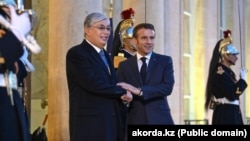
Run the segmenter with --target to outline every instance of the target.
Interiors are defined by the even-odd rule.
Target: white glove
[[[246,81],[247,75],[247,69],[243,68],[241,68],[240,73],[240,78]]]
[[[10,28],[10,24],[1,14],[0,16],[0,25],[4,25],[3,26],[8,29]]]
[[[22,61],[25,66],[27,71],[30,72],[36,71],[35,70],[35,68],[31,62],[29,61],[28,56],[29,55],[27,50],[25,46],[24,48],[23,46],[24,52],[20,59]]]
[[[33,36],[32,36],[28,34],[30,32],[31,28],[31,24],[30,20],[28,16],[28,13],[24,13],[20,15],[17,14],[14,7],[10,6],[9,6],[11,13],[11,23],[5,19],[1,14],[0,17],[0,25],[3,25],[5,28],[10,29],[19,40],[21,42],[29,49],[34,53],[38,54],[41,50],[41,48],[37,43]]]
[[[31,22],[29,16],[27,12],[25,12],[19,15],[20,14],[17,14],[16,10],[13,6],[9,6],[10,12],[11,16],[10,14],[11,20],[11,24],[10,28],[11,28],[13,33],[17,36],[20,41],[22,41],[23,37],[25,37],[31,30]]]

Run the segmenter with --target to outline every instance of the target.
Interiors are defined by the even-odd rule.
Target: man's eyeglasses
[[[90,27],[96,28],[102,31],[104,31],[106,28],[107,31],[111,31],[111,27],[99,26],[92,26]]]

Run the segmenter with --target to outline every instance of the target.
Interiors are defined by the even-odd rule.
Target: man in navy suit
[[[124,134],[124,126],[121,120],[121,114],[122,106],[125,106],[124,102],[130,102],[132,99],[132,94],[119,86],[117,86],[117,76],[112,62],[108,54],[104,49],[104,48],[107,43],[111,30],[109,18],[100,13],[91,13],[85,18],[84,25],[84,36],[85,38],[82,43],[73,47],[68,50],[66,58],[66,71],[69,93],[69,115],[70,137],[70,141],[122,141],[125,139]],[[104,53],[101,57],[100,53]]]
[[[156,124],[173,125],[174,123],[171,114],[169,105],[167,100],[167,96],[171,95],[173,89],[174,83],[174,74],[172,59],[170,56],[161,55],[154,52],[153,51],[155,35],[155,30],[153,25],[148,23],[139,24],[134,28],[133,37],[135,41],[137,49],[137,54],[120,63],[117,71],[118,79],[120,83],[118,85],[130,91],[133,95],[133,99],[130,103],[129,109],[127,117],[127,124]],[[141,57],[145,57],[146,62],[146,66],[144,72],[146,72],[145,81],[143,81],[140,74],[143,70]]]

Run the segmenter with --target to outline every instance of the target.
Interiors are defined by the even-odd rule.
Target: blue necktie
[[[140,58],[143,63],[141,67],[140,73],[143,83],[145,83],[146,74],[147,66],[146,61],[146,57],[141,57],[143,58]]]
[[[104,63],[108,70],[109,70],[109,67],[106,56],[105,55],[103,50],[102,49],[99,53]]]

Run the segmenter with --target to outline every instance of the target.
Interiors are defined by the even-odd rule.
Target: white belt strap
[[[0,86],[5,87],[6,87],[6,85],[5,78],[3,74],[0,74]]]
[[[18,88],[17,85],[17,80],[16,76],[17,78],[16,74],[12,73],[9,73],[8,77],[7,75],[7,80],[6,80],[6,76],[4,74],[0,73],[0,87],[7,87],[7,83],[8,84],[6,81],[9,81],[9,85],[8,87],[12,88],[13,89],[17,89]]]
[[[225,97],[223,98],[216,99],[216,102],[218,102],[222,104],[226,104],[239,105],[239,103],[240,105],[239,100],[230,101],[226,98]]]
[[[15,74],[11,72],[7,74],[9,75],[7,76],[3,74],[0,74],[0,87],[6,87],[7,89],[8,94],[10,97],[12,107],[14,105],[14,101],[13,96],[12,89],[16,89],[17,87],[16,88],[17,84],[17,81],[16,74]]]

